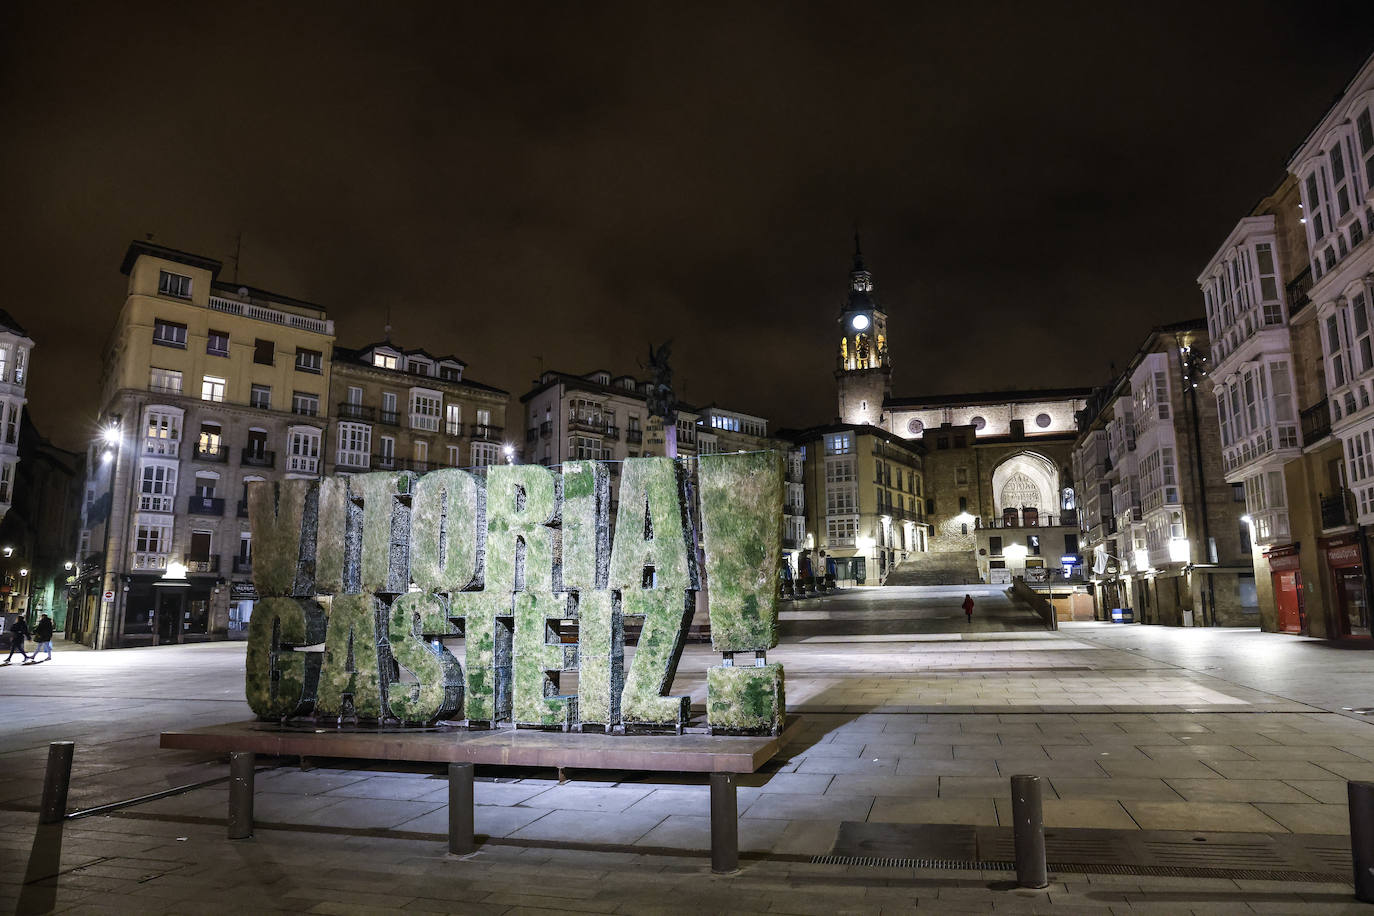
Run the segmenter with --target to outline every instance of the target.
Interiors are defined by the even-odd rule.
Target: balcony
[[[804,514],[804,509],[802,505],[798,503],[788,503],[784,505],[784,514],[791,516],[799,516]]]
[[[445,435],[456,437],[462,436],[463,432],[463,423],[456,421],[446,421],[444,429]]]
[[[372,422],[375,418],[376,412],[374,407],[348,402],[338,403],[337,412],[338,418],[342,420],[358,420]]]
[[[677,432],[677,440],[678,444],[693,445],[697,442],[697,434],[695,428],[684,428],[679,426]]]
[[[637,444],[641,443],[643,434],[642,429],[638,428],[628,428],[625,433],[626,437],[626,442],[630,444]]]
[[[539,434],[538,427],[532,427],[527,430],[526,443],[532,443],[536,441]]]
[[[274,467],[275,459],[275,451],[259,450],[244,447],[241,451],[241,465],[249,467],[270,468]]]
[[[1302,437],[1304,445],[1311,445],[1324,439],[1331,434],[1331,418],[1328,399],[1323,398],[1320,402],[1300,411],[1300,418]]]
[[[205,497],[197,495],[191,495],[188,499],[188,513],[195,515],[203,515],[224,516],[225,499],[217,497]]]
[[[1072,510],[1061,515],[1032,513],[1032,512],[1017,513],[1013,511],[1005,512],[1003,517],[986,519],[975,518],[975,529],[1005,529],[1036,528],[1066,526],[1077,527],[1077,512]],[[1103,519],[1104,523],[1114,526],[1115,519]],[[910,517],[915,518],[915,513],[910,513]]]
[[[439,428],[439,417],[434,415],[415,413],[410,413],[410,428],[417,430],[431,432],[438,432]]]
[[[178,458],[180,441],[175,438],[145,437],[143,454],[162,457]]]
[[[187,573],[218,573],[220,565],[220,556],[198,557],[189,554],[184,554],[183,559]]]
[[[1330,496],[1323,495],[1319,496],[1320,504],[1321,523],[1323,530],[1335,529],[1354,524],[1354,515],[1350,510],[1348,495],[1349,491],[1342,488],[1338,493]]]
[[[618,427],[613,425],[607,425],[605,428],[605,437],[610,440],[614,441],[619,439],[619,434],[620,432]]]
[[[378,415],[379,422],[386,425],[396,426],[400,426],[400,414],[395,411],[391,411],[381,410]]]
[[[379,455],[372,455],[372,466],[380,470],[393,470],[398,468],[398,459],[393,455]]]
[[[340,451],[336,453],[335,463],[337,468],[341,470],[367,470],[370,466],[370,455],[366,452]]]
[[[235,573],[251,573],[252,569],[252,561],[251,557],[235,556],[232,559],[232,571]]]
[[[804,482],[804,476],[801,468],[793,468],[790,464],[785,473],[785,481],[793,483],[800,483]]]
[[[213,445],[206,445],[198,443],[195,448],[194,455],[195,460],[204,462],[217,463],[227,463],[229,448],[221,442]]]
[[[784,549],[793,550],[801,548],[801,543],[799,539],[784,535],[783,540],[783,545]]]
[[[333,320],[315,319],[221,296],[210,295],[207,305],[208,310],[246,317],[277,325],[295,328],[331,336],[335,333]]]
[[[167,554],[150,552],[135,552],[133,556],[132,569],[137,570],[162,572],[166,570],[169,558]]]
[[[568,427],[570,431],[582,431],[600,434],[604,434],[608,426],[603,417],[593,415],[589,416],[582,416],[570,415],[568,419]]]
[[[552,437],[553,425],[551,421],[545,421],[541,423],[539,428],[541,437],[546,438]]]
[[[287,464],[287,472],[292,473],[317,474],[319,462],[318,456],[290,455]]]
[[[477,424],[472,424],[470,428],[470,435],[472,439],[493,440],[499,440],[503,432],[503,427]]]

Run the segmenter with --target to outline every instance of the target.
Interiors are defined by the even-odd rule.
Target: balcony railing
[[[601,434],[606,431],[607,425],[603,417],[595,416],[582,416],[570,415],[568,419],[568,426],[569,430],[583,431]]]
[[[220,516],[224,515],[225,499],[217,497],[205,497],[197,495],[191,495],[188,499],[188,513],[196,515],[209,515]]]
[[[1320,402],[1300,411],[1300,417],[1301,429],[1304,445],[1311,445],[1329,436],[1331,432],[1331,419],[1328,399],[1323,398]]]
[[[550,421],[545,421],[541,423],[539,428],[541,437],[548,438],[552,435],[553,427],[553,423]]]
[[[805,513],[802,504],[792,503],[788,503],[784,505],[784,515],[799,516]]]
[[[439,428],[439,417],[426,414],[410,413],[410,428],[424,431],[437,432]]]
[[[229,448],[223,443],[212,446],[207,446],[197,443],[194,454],[195,460],[199,461],[217,463],[227,463]]]
[[[532,443],[537,440],[539,432],[537,427],[532,427],[527,430],[526,443]]]
[[[608,440],[618,440],[620,431],[618,427],[613,425],[607,425],[605,428],[605,435]]]
[[[275,460],[275,451],[257,450],[250,448],[244,448],[241,452],[241,462],[243,466],[267,468],[273,468]]]
[[[378,416],[380,423],[393,426],[400,426],[400,412],[381,410]]]
[[[133,556],[133,563],[132,568],[136,570],[162,571],[166,570],[169,557],[165,553],[135,552]]]
[[[630,444],[638,444],[642,442],[643,433],[641,428],[627,428],[626,433],[626,442]]]
[[[345,469],[367,470],[370,466],[370,456],[367,452],[339,451],[336,455],[335,463],[338,468]]]
[[[144,454],[165,457],[178,457],[180,440],[173,438],[146,437],[144,441]]]
[[[975,529],[1009,529],[1066,526],[1077,527],[1077,515],[1074,510],[1060,515],[1048,514],[1039,514],[1033,515],[1029,513],[1011,514],[989,519],[975,518]]]
[[[1343,488],[1338,493],[1329,496],[1325,495],[1320,495],[1320,509],[1322,526],[1324,530],[1338,528],[1348,525],[1353,524],[1353,514],[1350,510],[1348,491]]]
[[[242,316],[269,323],[311,331],[319,334],[334,335],[333,321],[311,318],[213,295],[208,298],[208,309],[229,314]]]
[[[503,431],[503,427],[489,425],[471,424],[470,433],[472,439],[497,440],[501,438]]]
[[[236,556],[232,557],[232,571],[235,573],[247,573],[252,571],[252,561],[251,557]]]
[[[338,403],[338,418],[344,420],[353,420],[374,421],[376,412],[374,407],[348,402]]]
[[[220,566],[220,556],[196,557],[188,553],[183,555],[183,559],[188,573],[218,573]]]
[[[449,436],[458,437],[463,435],[463,423],[456,421],[445,421],[444,433]]]
[[[372,465],[378,469],[383,470],[389,470],[396,469],[398,460],[394,455],[382,455],[378,454],[372,456]]]

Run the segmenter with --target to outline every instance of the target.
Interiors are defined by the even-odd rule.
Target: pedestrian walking
[[[962,603],[962,607],[966,615],[967,620],[970,624],[975,604],[970,594],[967,593]]]
[[[30,631],[24,614],[18,614],[15,619],[10,629],[11,643],[10,651],[3,664],[7,665],[11,663],[12,656],[17,651],[26,662],[31,657],[24,652],[24,643]]]
[[[42,614],[33,631],[33,637],[36,644],[35,650],[31,658],[31,663],[38,663],[37,655],[41,652],[45,652],[45,661],[52,661],[52,640],[54,629],[53,622],[47,614]]]

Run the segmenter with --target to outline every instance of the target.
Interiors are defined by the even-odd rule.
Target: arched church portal
[[[1036,508],[1042,513],[1053,513],[1059,506],[1059,476],[1056,464],[1042,455],[1032,452],[1022,452],[1008,458],[996,467],[992,476],[992,490],[996,515],[1000,516],[1004,509]]]

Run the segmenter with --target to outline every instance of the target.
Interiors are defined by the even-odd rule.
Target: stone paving
[[[435,769],[276,768],[258,775],[257,838],[233,844],[222,837],[227,791],[222,783],[66,824],[59,858],[33,824],[47,741],[77,741],[72,809],[223,777],[223,761],[155,748],[161,728],[243,720],[241,645],[220,644],[96,653],[60,648],[53,664],[0,670],[1,843],[4,860],[31,866],[0,868],[0,900],[96,912],[288,909],[363,913],[373,908],[447,911],[742,912],[1014,911],[1115,912],[1343,912],[1352,907],[1348,885],[1060,873],[1047,894],[1015,893],[1005,872],[952,872],[813,864],[856,826],[954,825],[1003,832],[1010,822],[1008,777],[1029,772],[1046,777],[1045,818],[1052,831],[1103,830],[1106,838],[1176,830],[1179,843],[1272,837],[1314,838],[1338,849],[1347,830],[1345,780],[1374,778],[1374,726],[1340,707],[1358,677],[1374,675],[1374,653],[1350,652],[1274,634],[1082,624],[1049,633],[1019,626],[1023,612],[995,594],[977,596],[983,625],[928,631],[929,619],[947,616],[949,595],[937,589],[892,589],[796,602],[783,613],[792,634],[769,656],[786,664],[790,708],[804,720],[804,734],[785,756],[743,782],[739,795],[744,871],[731,879],[709,877],[706,786],[700,778],[583,772],[560,784],[554,772],[479,769],[476,831],[490,838],[470,862],[443,858],[447,787]],[[1265,669],[1253,656],[1280,661],[1329,651],[1342,671],[1324,695],[1318,677]],[[676,689],[703,700],[707,646],[686,651]],[[843,621],[845,633],[805,632],[807,623]],[[1228,637],[1252,660],[1226,658]],[[890,633],[902,613],[914,633]],[[59,861],[61,879],[40,880]]]

